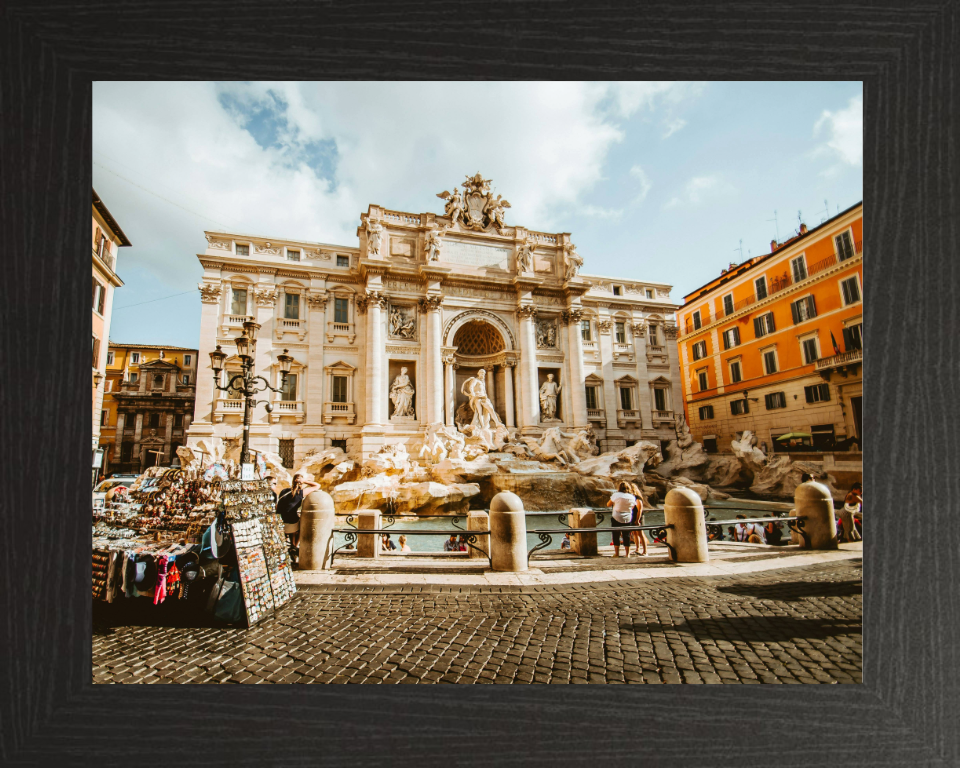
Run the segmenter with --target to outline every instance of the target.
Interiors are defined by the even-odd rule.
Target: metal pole
[[[245,363],[243,369],[244,401],[243,435],[240,462],[241,460],[241,466],[249,462],[249,433],[251,421],[252,399],[251,386],[252,386],[250,366]]]

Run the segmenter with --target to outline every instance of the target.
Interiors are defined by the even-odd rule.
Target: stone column
[[[637,393],[637,406],[641,416],[641,428],[652,429],[653,425],[652,415],[653,409],[652,392],[650,386],[644,386],[644,383],[649,383],[648,360],[647,360],[645,324],[641,322],[635,322],[630,327],[633,333],[638,384]]]
[[[222,283],[213,284],[201,283],[201,312],[198,355],[196,377],[194,422],[212,426],[216,394],[214,388],[213,374],[208,355],[216,348],[222,295],[224,290]]]
[[[491,536],[490,541],[492,570],[518,572],[527,570],[526,533],[525,513],[523,504],[519,497],[508,491],[498,493],[491,501],[489,517]]]
[[[369,366],[367,380],[367,425],[382,425],[382,407],[385,394],[383,383],[383,365],[385,354],[381,321],[382,316],[380,296],[370,297],[367,307],[368,321],[367,325],[368,331],[367,336],[369,348]]]
[[[537,309],[529,304],[518,307],[517,313],[520,319],[521,357],[522,378],[521,397],[521,404],[519,416],[520,425],[524,433],[539,433],[539,428],[538,369],[536,355],[535,318]]]
[[[298,570],[320,570],[329,569],[330,565],[329,561],[333,550],[333,529],[336,525],[334,502],[329,494],[320,490],[315,490],[303,501],[300,525],[299,561]]]
[[[136,413],[134,438],[134,442],[131,454],[131,463],[137,465],[137,472],[141,464],[140,447],[140,442],[142,433],[143,419],[143,412]]]
[[[172,412],[166,414],[166,424],[164,436],[163,454],[161,458],[161,463],[168,463],[173,460],[170,451],[172,440],[174,413]]]
[[[571,534],[572,544],[572,551],[584,556],[594,556],[598,555],[597,534],[593,533]],[[597,527],[596,522],[596,515],[593,510],[586,508],[574,508],[568,512],[568,523],[572,529]]]
[[[515,362],[509,360],[505,366],[505,376],[504,380],[505,386],[505,408],[506,426],[513,429],[516,425],[515,413],[514,384],[513,378],[515,367]]]
[[[445,359],[444,373],[445,413],[445,424],[448,426],[453,426],[455,397],[454,386],[454,365],[452,357]]]
[[[443,423],[443,384],[441,322],[440,311],[442,303],[442,296],[430,296],[424,299],[424,307],[427,313],[428,331],[427,377],[428,381],[427,392],[427,422],[431,424]]]
[[[497,405],[496,400],[496,391],[495,386],[494,373],[491,365],[490,369],[485,371],[486,375],[486,379],[485,384],[488,397],[493,405],[495,410]]]
[[[601,442],[603,452],[621,451],[627,446],[617,422],[617,412],[620,406],[619,396],[615,382],[615,372],[613,368],[612,343],[610,334],[612,329],[613,321],[608,319],[598,321],[598,339],[604,383],[604,405],[606,417],[606,424],[605,437]]]
[[[702,502],[698,494],[687,488],[677,488],[668,492],[664,506],[665,522],[667,526],[667,543],[673,548],[676,562],[709,563],[706,524]]]
[[[796,516],[805,518],[802,522],[809,544],[806,548],[817,550],[838,550],[835,514],[832,497],[827,487],[820,483],[809,481],[797,487],[795,494],[795,502]]]
[[[375,534],[358,535],[357,546],[357,553],[359,557],[378,558],[380,553],[380,536]],[[361,509],[356,514],[359,530],[374,530],[380,528],[381,512],[375,509]]]
[[[565,315],[564,320],[567,324],[568,346],[568,367],[569,373],[567,379],[568,388],[570,392],[573,409],[572,419],[567,419],[578,428],[585,428],[589,427],[584,384],[585,378],[584,361],[580,323],[582,316],[582,309],[571,309]]]
[[[325,315],[327,299],[325,294],[308,293],[306,297],[308,320],[308,335],[307,365],[309,372],[309,381],[304,397],[305,423],[311,426],[311,433],[319,436],[324,434],[323,419],[324,383],[324,349]]]

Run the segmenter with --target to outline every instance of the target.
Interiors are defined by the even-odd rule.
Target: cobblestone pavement
[[[849,560],[742,575],[698,578],[685,577],[549,586],[308,586],[274,617],[251,629],[134,625],[116,613],[96,615],[92,645],[94,683],[672,683],[860,683],[862,674],[862,560]]]

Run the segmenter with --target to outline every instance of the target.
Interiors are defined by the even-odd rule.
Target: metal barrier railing
[[[671,559],[675,561],[676,555],[674,547],[666,541],[666,532],[673,525],[659,524],[660,525],[577,528],[568,528],[568,530],[546,529],[540,529],[528,530],[527,533],[537,535],[541,543],[532,548],[527,554],[528,563],[534,553],[552,544],[553,534],[566,534],[572,532],[579,534],[587,533],[647,531],[651,531],[656,539],[662,540],[668,550]]]
[[[717,520],[708,520],[706,524],[708,534],[715,534],[718,540],[722,540],[723,532],[722,526],[752,523],[759,523],[765,525],[772,523],[781,524],[786,523],[789,529],[797,533],[803,539],[805,548],[809,547],[809,537],[804,528],[805,516],[789,516],[784,512],[777,512],[775,517],[749,518],[715,521]]]
[[[401,533],[406,536],[431,535],[460,535],[460,539],[470,548],[480,553],[488,560],[488,564],[492,566],[489,553],[476,546],[478,536],[484,535],[489,536],[490,530],[466,531],[460,527],[454,530],[446,529],[417,529],[390,530],[391,526],[376,529],[332,528],[333,533],[344,533],[344,544],[336,548],[331,555],[330,562],[332,567],[336,554],[344,549],[356,544],[359,535],[379,535],[393,533]]]

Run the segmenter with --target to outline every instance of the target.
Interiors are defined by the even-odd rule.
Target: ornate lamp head
[[[209,353],[211,360],[211,365],[213,369],[215,377],[218,377],[223,367],[224,362],[227,356],[221,349],[220,345],[217,345],[215,351]]]

